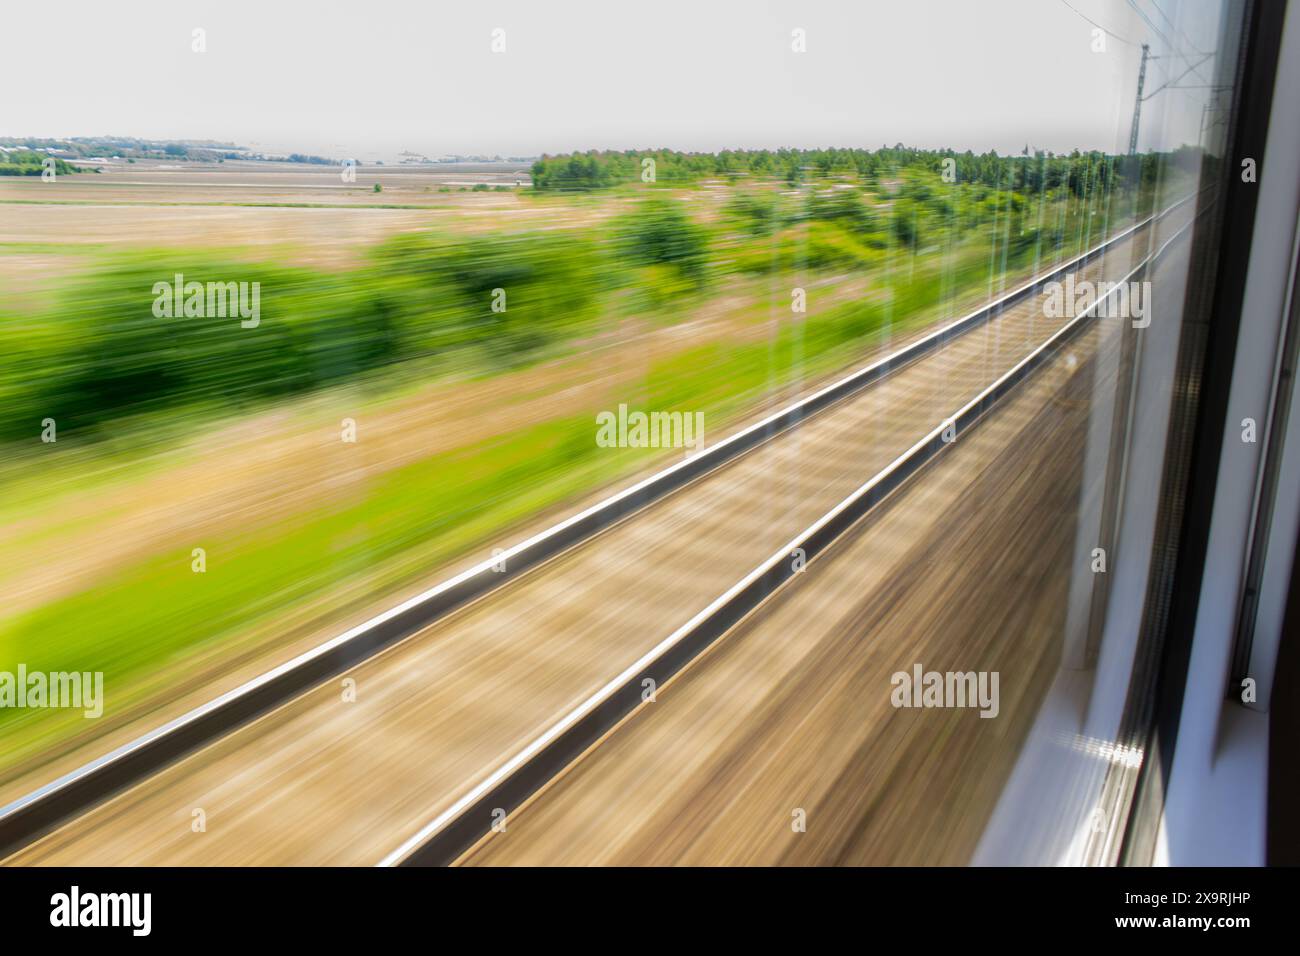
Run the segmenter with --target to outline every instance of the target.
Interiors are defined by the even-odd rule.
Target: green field
[[[42,314],[0,314],[0,350],[9,358],[0,374],[0,518],[13,530],[0,548],[0,570],[12,580],[38,554],[87,538],[113,511],[69,518],[69,501],[130,501],[131,490],[186,461],[193,438],[280,410],[288,417],[357,406],[376,416],[427,388],[490,390],[542,369],[570,367],[618,327],[667,331],[713,313],[720,322],[642,358],[636,336],[601,353],[631,367],[616,395],[592,389],[561,414],[516,425],[489,425],[433,454],[396,457],[339,496],[283,503],[253,521],[235,517],[187,539],[182,515],[163,546],[100,569],[81,586],[0,617],[0,669],[104,671],[109,715],[100,723],[58,710],[0,710],[0,778],[38,757],[47,757],[168,702],[181,680],[222,672],[223,654],[247,654],[249,637],[323,626],[359,603],[353,581],[370,601],[419,580],[458,557],[508,541],[511,528],[648,465],[657,451],[597,447],[593,415],[624,400],[642,408],[703,411],[714,435],[775,393],[846,367],[879,344],[980,303],[1025,276],[1090,246],[1153,206],[1155,185],[1127,182],[1109,167],[1104,181],[1026,176],[1013,189],[1015,165],[945,183],[936,153],[922,162],[779,169],[776,180],[734,160],[721,187],[708,181],[716,170],[686,172],[665,161],[660,185],[626,182],[621,163],[584,181],[585,162],[564,185],[588,194],[589,222],[465,236],[428,231],[387,238],[354,268],[331,271],[221,257],[201,248],[95,250]],[[178,319],[164,325],[151,313],[151,287],[179,272],[188,280],[260,282],[262,318],[257,329],[241,329],[237,319]],[[808,313],[790,312],[794,287],[808,289]],[[58,422],[57,444],[38,440],[45,418]],[[203,545],[207,572],[191,572],[191,549]],[[504,312],[491,308],[498,288],[509,296]],[[1168,196],[1187,185],[1174,177],[1163,183]],[[990,186],[985,176],[1007,177],[1007,189]],[[555,184],[544,166],[533,177]]]

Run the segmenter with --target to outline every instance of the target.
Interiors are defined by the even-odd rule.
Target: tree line
[[[1095,150],[1061,154],[1025,148],[1020,155],[1003,156],[994,151],[977,154],[971,151],[927,150],[899,145],[874,150],[849,148],[754,150],[724,150],[715,154],[664,150],[592,151],[541,157],[531,166],[533,188],[543,191],[586,191],[645,181],[646,159],[653,161],[653,183],[668,186],[691,185],[707,179],[778,179],[794,184],[810,179],[845,177],[873,186],[909,170],[927,170],[945,177],[945,181],[1014,190],[1028,194],[1067,190],[1076,197],[1126,186],[1150,186],[1162,164],[1172,163],[1190,172],[1200,160],[1198,147],[1183,146],[1169,153],[1148,153],[1133,157],[1115,155]]]

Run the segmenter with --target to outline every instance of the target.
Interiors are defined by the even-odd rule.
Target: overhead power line
[[[1186,42],[1189,49],[1198,55],[1206,52],[1199,49],[1197,45],[1185,31],[1171,20],[1169,16],[1165,13],[1157,0],[1150,0],[1151,4],[1156,10],[1164,21],[1175,31],[1180,34]]]
[[[1182,52],[1178,44],[1171,40],[1151,19],[1142,8],[1138,6],[1136,0],[1127,0],[1128,5],[1138,14],[1147,26],[1165,45],[1174,55],[1191,63],[1191,56]],[[1208,80],[1198,72],[1202,80],[1208,82]],[[1200,51],[1196,51],[1199,55],[1203,55]],[[1155,7],[1159,12],[1159,6]],[[1160,10],[1162,17],[1164,13]]]
[[[1142,45],[1138,42],[1132,41],[1114,32],[1103,26],[1083,13],[1066,0],[1060,0],[1063,4],[1081,18],[1104,33],[1121,42],[1131,46],[1138,47]]]
[[[1181,74],[1177,77],[1168,81],[1142,98],[1149,99],[1165,89],[1170,88],[1183,89],[1187,87],[1178,87],[1174,85],[1189,73],[1193,72],[1199,66],[1211,58],[1212,54],[1204,54],[1201,60],[1190,66]],[[1208,84],[1199,88],[1208,88],[1212,84]]]

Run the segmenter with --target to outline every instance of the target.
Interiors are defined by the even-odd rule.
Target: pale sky
[[[433,156],[451,153],[522,155],[592,148],[666,147],[710,151],[723,148],[908,145],[1017,152],[1023,147],[1127,149],[1140,50],[1108,36],[1104,53],[1093,52],[1093,26],[1059,0],[483,0],[310,0],[121,0],[67,0],[54,4],[10,1],[0,21],[0,59],[9,80],[0,86],[0,136],[114,135],[225,140],[269,151],[379,158],[407,149]],[[1169,90],[1144,103],[1142,149],[1197,142],[1204,90]],[[1135,0],[1136,7],[1183,49],[1212,50],[1218,19],[1217,0]],[[1068,0],[1078,11],[1132,43],[1153,42],[1153,54],[1168,50],[1125,0]],[[1148,69],[1148,92],[1186,67],[1182,60],[1163,59]],[[206,30],[206,53],[191,52],[193,28]],[[807,53],[791,52],[794,28],[806,30]],[[505,30],[506,52],[491,52],[493,28]],[[1187,78],[1184,83],[1209,82],[1213,60]]]

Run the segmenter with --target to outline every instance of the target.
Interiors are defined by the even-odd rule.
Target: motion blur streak
[[[727,587],[1049,336],[1062,322],[1044,317],[1041,300],[1030,297],[997,318],[565,555],[353,671],[358,701],[341,708],[337,685],[324,686],[188,758],[11,857],[11,862],[222,863],[374,863],[531,738]],[[1148,230],[1143,230],[1082,270],[1080,278],[1118,280],[1149,250]],[[195,806],[223,824],[221,840],[195,840],[185,822]],[[1029,508],[1033,495],[1010,494],[1005,507]],[[931,609],[961,607],[944,600]],[[887,679],[879,695],[887,707]]]
[[[876,511],[803,576],[741,625],[509,820],[508,839],[492,833],[460,861],[469,865],[817,865],[962,865],[969,861],[1061,656],[1072,542],[1058,527],[1073,520],[1083,474],[1082,457],[1093,387],[1114,388],[1113,365],[1099,359],[1099,352],[1119,353],[1122,324],[1102,321],[1093,324],[947,455]],[[885,692],[892,674],[915,661],[937,670],[1000,672],[1003,701],[996,734],[990,734],[974,710],[896,710]]]
[[[108,709],[93,725],[53,711],[1,710],[0,801],[17,797],[259,674],[531,530],[655,463],[653,450],[599,447],[594,416],[622,405],[703,415],[713,435],[933,322],[959,315],[1147,213],[1166,170],[1171,195],[1185,188],[1194,155],[1147,156],[1130,165],[1100,153],[1012,158],[898,149],[759,151],[715,157],[653,151],[663,185],[648,190],[622,180],[629,157],[612,153],[454,170],[359,168],[357,184],[329,201],[339,177],[327,167],[245,161],[220,163],[200,149],[187,165],[111,163],[49,183],[28,175],[0,178],[13,254],[0,259],[8,280],[0,300],[0,437],[0,521],[0,665],[104,672]],[[179,275],[192,283],[258,284],[258,327],[216,316],[154,316],[152,288]],[[212,227],[216,215],[237,218],[245,241]],[[79,228],[66,229],[65,203],[76,204]],[[472,189],[448,184],[467,174],[480,180]],[[960,181],[943,181],[943,162],[953,163]],[[167,230],[190,223],[194,242]]]

